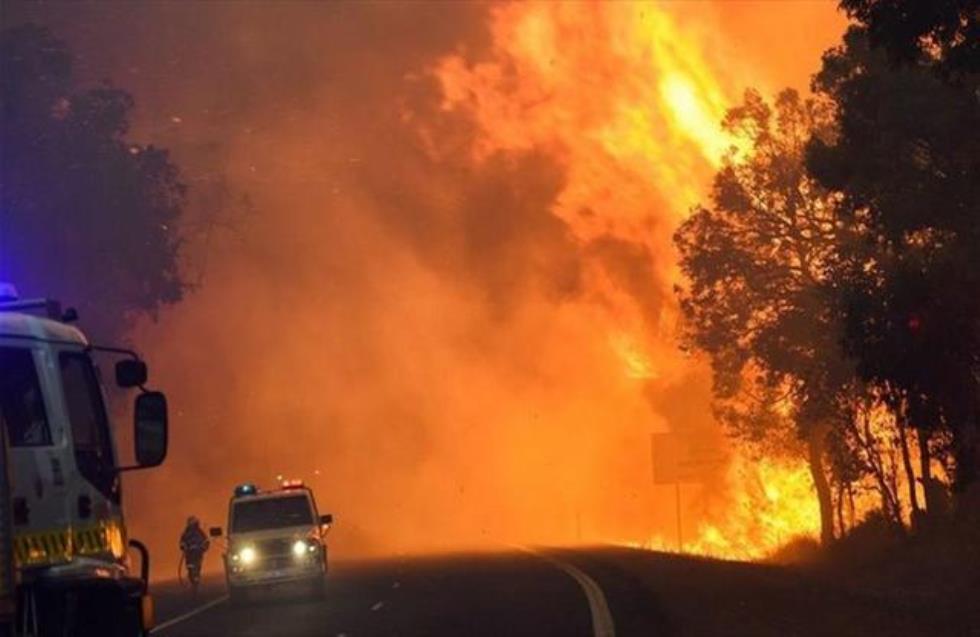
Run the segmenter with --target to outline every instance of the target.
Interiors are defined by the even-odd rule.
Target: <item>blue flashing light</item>
[[[240,497],[258,494],[258,488],[253,484],[249,483],[245,483],[236,486],[234,490],[234,497]]]
[[[0,281],[0,302],[11,302],[16,301],[20,298],[14,285]]]

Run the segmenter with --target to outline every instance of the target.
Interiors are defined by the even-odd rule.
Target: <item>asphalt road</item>
[[[193,601],[188,592],[169,585],[155,590],[159,629],[153,633],[173,637],[232,635],[269,636],[455,635],[545,635],[592,636],[592,622],[587,597],[576,580],[550,562],[523,552],[500,554],[468,554],[419,559],[397,559],[369,562],[338,562],[331,564],[326,595],[321,602],[301,598],[304,590],[275,590],[237,607],[225,600],[187,619],[168,626],[164,622],[225,596],[223,581],[208,581]]]
[[[573,550],[543,550],[533,554],[520,551],[332,563],[326,596],[315,602],[283,589],[236,607],[226,600],[223,581],[207,581],[195,599],[174,584],[156,585],[158,635],[165,637],[216,636],[385,636],[389,635],[518,636],[522,635],[597,636],[744,635],[748,636],[873,635],[980,635],[967,626],[936,623],[949,620],[910,599],[850,588],[845,584],[779,567],[695,559],[627,549],[600,548]]]

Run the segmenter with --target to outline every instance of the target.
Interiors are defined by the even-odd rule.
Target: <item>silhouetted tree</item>
[[[184,287],[178,267],[179,238],[177,224],[184,200],[184,188],[165,150],[127,141],[128,118],[134,102],[126,92],[109,87],[78,91],[72,79],[72,57],[65,45],[44,28],[27,25],[0,33],[0,277],[12,280],[23,293],[54,296],[79,308],[84,324],[96,338],[117,339],[139,313],[154,314],[161,306],[179,301]]]
[[[740,436],[756,441],[785,436],[787,426],[805,451],[820,503],[823,542],[834,538],[833,496],[824,464],[828,433],[848,414],[844,400],[854,373],[840,353],[832,276],[840,230],[833,195],[810,179],[804,167],[804,153],[811,136],[829,134],[830,114],[816,101],[802,99],[794,90],[781,92],[772,107],[755,92],[747,91],[743,104],[729,111],[723,127],[747,144],[746,152],[732,152],[715,178],[711,207],[698,207],[674,236],[689,286],[680,293],[689,344],[711,355],[719,414]]]
[[[840,5],[849,16],[865,26],[872,46],[884,49],[892,61],[903,63],[914,63],[922,58],[923,53],[940,64],[944,72],[955,74],[980,72],[980,0],[841,0]]]
[[[929,481],[930,441],[938,431],[950,431],[955,462],[955,485],[960,491],[977,482],[980,465],[980,255],[976,247],[980,241],[980,108],[975,79],[965,71],[975,67],[977,42],[963,43],[959,34],[975,32],[976,4],[958,2],[843,2],[872,29],[851,28],[841,46],[828,52],[813,88],[834,102],[837,113],[837,134],[814,140],[807,165],[821,186],[842,193],[841,219],[856,231],[852,240],[842,243],[838,280],[847,351],[858,361],[861,376],[888,390],[898,414],[919,430],[922,479]],[[972,4],[972,15],[953,26],[952,15],[961,15]],[[955,78],[942,66],[956,62]],[[874,48],[876,40],[889,48]]]

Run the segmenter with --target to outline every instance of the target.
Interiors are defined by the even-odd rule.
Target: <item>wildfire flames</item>
[[[719,33],[708,33],[677,4],[610,3],[535,3],[503,5],[492,13],[493,52],[489,60],[470,61],[460,54],[443,59],[436,71],[444,91],[444,109],[467,111],[479,124],[480,135],[473,145],[472,161],[479,162],[496,152],[545,148],[562,159],[567,179],[550,212],[565,221],[582,244],[614,238],[636,247],[650,258],[655,297],[664,301],[654,308],[600,265],[590,272],[590,290],[603,299],[610,347],[622,361],[624,375],[655,387],[658,379],[676,380],[705,371],[676,353],[677,307],[669,301],[671,288],[679,282],[669,238],[694,202],[704,199],[710,177],[726,151],[739,143],[720,128],[725,111],[737,102],[745,85],[771,90],[766,81],[719,50]],[[820,518],[809,471],[802,461],[768,459],[752,462],[735,452],[725,473],[723,504],[700,497],[686,507],[698,523],[683,549],[696,553],[733,558],[759,558],[797,536],[814,536],[819,532]],[[673,550],[677,539],[660,533],[634,545]],[[686,423],[666,422],[668,428],[685,427]]]
[[[819,506],[813,496],[813,483],[807,467],[803,463],[764,459],[760,461],[751,461],[737,454],[727,469],[726,478],[733,500],[725,502],[721,511],[707,511],[692,529],[681,530],[682,546],[678,548],[678,538],[662,532],[642,541],[620,539],[619,543],[630,546],[665,551],[682,551],[699,555],[744,560],[765,558],[790,541],[802,537],[814,537],[819,534],[820,524]]]
[[[622,239],[650,261],[651,290],[631,290],[602,267],[589,271],[590,289],[610,304],[607,312],[612,324],[608,338],[633,375],[643,377],[671,373],[669,368],[681,365],[669,337],[677,318],[675,308],[668,303],[654,308],[643,302],[668,298],[676,275],[671,269],[671,231],[703,193],[713,168],[729,141],[719,128],[726,107],[735,97],[735,82],[723,87],[713,75],[693,34],[685,33],[665,7],[635,3],[592,4],[578,3],[536,3],[527,5],[505,5],[492,13],[493,54],[491,60],[471,64],[461,56],[446,57],[435,70],[444,90],[444,108],[468,110],[479,124],[479,136],[472,148],[475,162],[493,152],[544,149],[559,159],[567,172],[564,186],[550,210],[567,224],[581,244]]]

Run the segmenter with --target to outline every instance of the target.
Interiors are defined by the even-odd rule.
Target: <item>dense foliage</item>
[[[89,332],[97,339],[118,339],[140,313],[154,314],[160,307],[180,300],[184,286],[178,267],[179,239],[177,225],[184,201],[184,188],[166,150],[132,143],[126,137],[133,100],[126,92],[107,86],[79,91],[72,77],[72,57],[65,45],[41,27],[25,26],[4,31],[0,37],[0,111],[2,118],[0,138],[0,277],[14,282],[25,296],[50,296],[77,307]]]
[[[689,344],[709,355],[714,369],[717,410],[744,441],[763,445],[796,440],[810,464],[821,505],[824,541],[844,528],[844,503],[860,484],[870,484],[880,496],[882,513],[897,526],[947,512],[949,488],[958,495],[959,507],[974,506],[967,495],[980,481],[980,303],[980,151],[980,96],[976,1],[844,0],[841,7],[857,20],[839,46],[827,52],[813,84],[815,98],[804,100],[787,90],[771,106],[752,91],[729,115],[724,125],[740,144],[717,175],[710,205],[697,208],[675,237],[688,283],[680,292]]]

